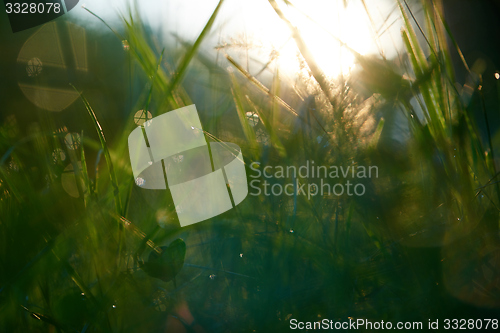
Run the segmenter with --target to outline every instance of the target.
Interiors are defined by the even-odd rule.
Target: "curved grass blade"
[[[151,86],[149,91],[147,100],[144,108],[143,109],[146,114],[146,120],[148,120],[147,117],[147,113],[149,109],[149,105],[151,101],[153,92],[154,84],[156,80],[159,68],[160,68],[161,62],[162,61],[165,49],[163,49],[159,58],[157,67],[156,68],[154,75],[151,82]]]
[[[228,61],[242,74],[258,88],[266,94],[272,98],[277,100],[282,106],[295,116],[298,116],[298,113],[289,105],[279,97],[275,95],[271,92],[269,88],[268,88],[253,76],[249,73],[230,56],[229,55],[225,55]]]
[[[117,211],[117,214],[121,215],[122,210],[119,193],[119,189],[117,180],[113,165],[104,134],[101,126],[95,114],[86,98],[76,88],[76,87],[71,84],[75,91],[79,93],[80,97],[86,108],[93,122],[99,137],[109,172],[112,186],[113,186],[113,193],[116,211]]]
[[[83,143],[84,139],[84,133],[82,129],[81,136],[81,143],[82,141],[81,150],[81,172],[80,174],[85,185],[86,189],[83,194],[84,194],[84,200],[86,207],[88,204],[88,199],[94,195],[94,192],[89,178],[86,159],[84,145]]]
[[[195,42],[190,50],[185,54],[176,70],[176,74],[170,83],[166,92],[170,96],[177,86],[182,80],[187,71],[187,69],[191,61],[196,54],[202,42],[207,35],[211,29],[216,18],[224,1],[225,0],[220,0],[218,4],[207,23]]]
[[[456,49],[461,60],[468,73],[470,73],[470,69],[464,56],[448,25],[441,12],[436,8],[436,4],[434,2],[434,8],[438,15],[448,35],[448,36]]]
[[[404,20],[404,27],[408,35],[408,38],[418,64],[418,68],[420,72],[424,72],[427,68],[427,61],[423,50],[420,46],[417,36],[406,11],[403,6],[400,0],[398,0],[398,4],[402,15]]]
[[[53,318],[51,317],[40,313],[34,312],[30,310],[24,306],[21,305],[22,308],[29,313],[31,317],[37,320],[39,320],[55,327],[60,331],[66,331],[66,329],[59,323]],[[72,330],[70,331],[75,331],[76,333],[76,330]]]
[[[277,135],[272,124],[269,119],[260,108],[255,105],[247,95],[246,97],[247,101],[256,114],[257,114],[262,121],[265,127],[271,138],[271,140],[278,152],[281,157],[286,157],[286,150],[281,141]]]
[[[241,125],[243,129],[244,134],[249,143],[255,158],[258,158],[260,155],[260,147],[257,143],[256,139],[256,135],[253,128],[251,127],[247,118],[242,99],[242,94],[234,73],[230,73],[232,84],[231,90],[236,108]]]

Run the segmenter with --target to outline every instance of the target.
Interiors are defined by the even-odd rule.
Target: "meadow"
[[[31,106],[32,118],[25,126],[21,112],[11,117],[9,111],[28,104],[18,90],[0,100],[3,117],[0,134],[0,332],[287,332],[292,318],[303,322],[364,320],[392,322],[422,322],[425,331],[429,320],[464,319],[499,319],[500,296],[499,247],[500,173],[494,150],[495,137],[485,107],[499,108],[498,100],[485,102],[483,91],[500,89],[499,81],[482,81],[482,63],[469,64],[450,30],[439,1],[422,0],[418,5],[420,18],[404,0],[394,2],[403,25],[401,36],[405,50],[395,59],[360,54],[340,40],[323,42],[340,43],[355,58],[356,68],[351,75],[327,76],[308,46],[309,42],[283,8],[295,6],[293,1],[268,0],[278,19],[290,29],[290,36],[297,47],[300,70],[294,80],[280,70],[277,58],[270,57],[259,72],[244,64],[252,47],[244,43],[222,44],[214,50],[215,60],[200,50],[227,0],[220,1],[194,42],[176,36],[176,44],[162,45],[141,17],[138,2],[121,17],[121,26],[111,26],[89,7],[86,13],[102,26],[99,31],[89,31],[86,39],[117,46],[121,52],[113,58],[119,74],[101,80],[100,73],[110,73],[97,51],[85,77],[60,76],[65,88],[77,93],[71,116]],[[127,138],[133,130],[152,117],[196,103],[207,142],[231,142],[241,146],[248,180],[268,181],[270,188],[292,184],[292,195],[249,195],[235,208],[206,221],[180,228],[170,190],[145,190],[136,185],[130,164]],[[346,180],[362,185],[364,195],[320,194],[315,186],[326,184],[333,188]],[[322,167],[338,166],[337,177],[318,177]],[[299,168],[314,161],[317,174],[304,177]],[[459,59],[459,71],[465,72],[466,82],[458,85],[453,57]],[[353,175],[364,167],[371,177]],[[35,84],[53,82],[40,75]]]

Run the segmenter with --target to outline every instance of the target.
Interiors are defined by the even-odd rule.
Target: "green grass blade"
[[[258,88],[270,97],[277,100],[283,107],[295,116],[298,116],[298,113],[289,105],[283,100],[279,97],[273,94],[270,89],[269,89],[263,84],[249,73],[231,57],[228,55],[226,55],[227,60],[242,74],[251,82]]]
[[[420,69],[423,72],[426,68],[427,61],[422,47],[420,45],[417,37],[407,13],[400,0],[398,0],[398,4],[404,20],[404,26],[409,38],[410,44],[414,53]]]
[[[273,125],[268,116],[256,105],[252,102],[248,96],[246,96],[247,101],[250,106],[259,117],[270,136],[271,141],[281,157],[286,157],[286,150],[280,139],[277,134]]]
[[[153,92],[154,84],[156,80],[158,72],[159,68],[160,70],[161,61],[162,61],[165,49],[163,49],[159,58],[157,68],[156,67],[155,73],[151,81],[151,86],[148,95],[146,103],[143,109],[146,115],[146,119],[147,117],[147,113],[149,109],[149,105],[151,101]]]
[[[187,71],[187,69],[191,61],[196,54],[201,44],[204,39],[208,34],[212,27],[219,12],[224,0],[220,0],[218,4],[207,23],[195,42],[190,50],[185,54],[176,70],[176,74],[170,83],[166,91],[169,96],[172,92],[182,80]]]
[[[251,127],[247,118],[241,91],[238,83],[234,74],[235,73],[230,72],[231,82],[232,80],[232,86],[231,90],[238,115],[244,134],[250,146],[255,159],[257,159],[260,155],[260,147],[256,140],[255,130]]]
[[[106,162],[109,171],[111,183],[113,187],[113,195],[116,209],[117,213],[121,215],[122,210],[119,191],[119,187],[111,158],[105,137],[101,126],[94,112],[86,98],[72,85],[75,90],[80,94],[80,97],[86,108],[93,122],[100,140],[101,146],[102,147]]]
[[[436,6],[434,3],[435,10],[435,11],[438,15],[439,16],[444,27],[450,39],[458,53],[461,60],[464,66],[469,73],[470,69],[464,56],[449,27],[441,12],[435,7]]]
[[[83,192],[85,205],[87,206],[89,197],[93,196],[93,192],[91,186],[90,180],[88,174],[87,164],[86,161],[84,145],[84,133],[82,129],[81,136],[81,158],[80,158],[82,170],[81,169],[81,174],[82,180],[85,185],[86,189]]]

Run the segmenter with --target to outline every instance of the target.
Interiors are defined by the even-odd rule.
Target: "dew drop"
[[[145,182],[145,180],[143,178],[139,177],[137,177],[135,181],[136,185],[141,187],[144,186]]]
[[[137,126],[146,125],[144,124],[152,119],[152,115],[150,111],[149,111],[140,110],[136,112],[134,116],[134,121]]]
[[[246,112],[246,116],[248,123],[251,127],[255,127],[259,122],[259,118],[258,114],[257,114],[253,112]]]
[[[130,49],[130,46],[127,40],[123,40],[122,42],[123,48],[126,52],[127,51]]]
[[[174,156],[173,159],[176,163],[181,163],[183,160],[184,156],[182,155],[176,155],[178,156]]]
[[[52,155],[54,163],[60,163],[66,160],[66,154],[62,149],[58,148],[53,151]]]
[[[67,148],[71,150],[76,150],[79,148],[81,141],[80,134],[78,133],[69,133],[65,135],[64,142]]]

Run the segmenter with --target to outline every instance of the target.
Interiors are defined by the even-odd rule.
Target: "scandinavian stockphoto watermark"
[[[347,165],[332,165],[328,166],[320,165],[315,165],[315,161],[311,160],[307,160],[304,164],[298,167],[293,165],[287,166],[272,166],[268,165],[264,167],[258,162],[254,162],[250,164],[250,168],[253,172],[250,176],[252,179],[249,184],[251,190],[249,195],[256,196],[262,195],[269,196],[278,196],[285,195],[290,196],[303,195],[310,199],[316,195],[327,196],[331,195],[338,196],[363,196],[366,192],[366,187],[361,181],[368,178],[378,178],[378,166]]]
[[[144,189],[153,190],[170,190],[180,224],[186,226],[211,218],[231,209],[243,201],[248,193],[248,188],[245,169],[241,149],[236,144],[225,142],[207,142],[195,105],[192,105],[168,112],[144,122],[130,133],[128,140],[130,159],[136,185]]]

